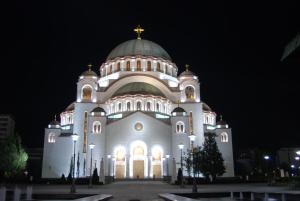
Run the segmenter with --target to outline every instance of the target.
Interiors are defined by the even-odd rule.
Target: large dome
[[[147,56],[159,57],[171,61],[171,58],[167,52],[159,45],[151,41],[142,39],[133,39],[135,40],[130,40],[122,43],[113,49],[110,53],[107,58],[107,60],[111,60],[118,57],[130,56],[134,56],[138,55]]]
[[[163,93],[157,88],[154,86],[147,83],[139,82],[134,82],[125,85],[120,88],[114,93],[112,97],[120,96],[128,94],[131,95],[139,94],[148,95],[153,95],[158,96],[165,97]]]

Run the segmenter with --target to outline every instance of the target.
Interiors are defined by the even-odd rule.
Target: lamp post
[[[178,146],[180,150],[180,155],[181,153],[180,157],[181,171],[182,174],[180,175],[181,177],[181,181],[180,179],[181,184],[180,182],[182,188],[183,186],[183,162],[182,153],[184,146],[184,144],[182,143],[178,145]]]
[[[73,143],[74,149],[73,147],[74,151],[73,154],[72,169],[73,169],[72,174],[72,182],[70,192],[72,193],[76,193],[75,180],[75,156],[76,158],[75,153],[76,143],[79,137],[79,135],[75,133],[72,136]]]
[[[90,144],[89,145],[91,157],[90,164],[90,175],[89,184],[89,188],[93,187],[92,186],[92,152],[95,146],[96,145],[92,143]]]
[[[195,193],[197,192],[197,186],[195,176],[194,160],[194,142],[196,138],[196,137],[193,133],[189,135],[189,138],[191,142],[192,155],[192,159],[193,175],[193,185],[192,192]]]

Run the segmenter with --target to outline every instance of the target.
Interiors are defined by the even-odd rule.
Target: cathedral
[[[113,177],[117,179],[128,178],[161,178],[165,176],[171,176],[173,181],[177,176],[177,171],[181,166],[181,160],[193,147],[202,146],[206,132],[214,132],[216,136],[216,142],[223,157],[226,170],[224,177],[234,177],[234,168],[231,129],[227,123],[221,119],[217,122],[217,115],[202,99],[200,92],[200,86],[199,77],[189,70],[187,64],[184,71],[178,75],[178,68],[164,48],[154,42],[140,38],[143,28],[139,26],[134,30],[137,34],[137,39],[129,40],[120,44],[113,49],[99,68],[99,73],[92,70],[90,65],[88,70],[82,73],[78,78],[76,98],[60,115],[60,121],[52,121],[45,130],[42,172],[42,178],[60,178],[63,174],[67,176],[70,172],[76,177],[89,177],[96,168],[103,183],[105,177]],[[186,170],[183,175],[187,175]]]

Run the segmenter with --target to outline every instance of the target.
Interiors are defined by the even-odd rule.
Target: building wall
[[[9,115],[1,114],[0,117],[0,140],[5,138],[14,133],[15,123],[15,122],[11,115]]]

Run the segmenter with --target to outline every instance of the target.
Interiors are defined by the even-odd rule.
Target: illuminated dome
[[[131,56],[135,56],[139,55],[144,56],[151,56],[165,59],[171,61],[171,58],[167,52],[159,45],[151,41],[142,39],[133,39],[135,40],[130,40],[122,43],[113,49],[110,53],[107,58],[107,60],[111,60],[118,57]]]
[[[130,95],[140,94],[147,95],[153,95],[158,96],[165,97],[163,93],[157,88],[154,86],[147,83],[139,82],[134,82],[125,85],[120,88],[114,93],[113,97],[125,95],[129,94]]]

